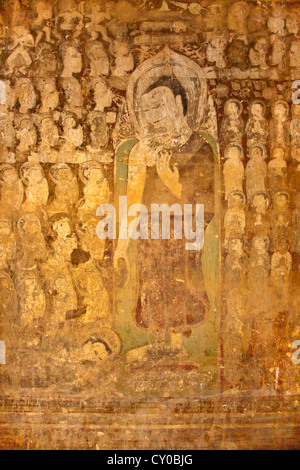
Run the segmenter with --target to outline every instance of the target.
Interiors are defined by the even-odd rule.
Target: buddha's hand
[[[130,276],[130,265],[128,257],[128,244],[129,246],[128,240],[119,240],[116,250],[114,252],[114,268],[119,278],[119,282],[117,279],[117,284],[122,285],[127,284],[129,280]]]
[[[170,160],[172,156],[171,152],[161,152],[158,158],[156,168],[157,168],[157,172],[159,176],[165,184],[175,196],[179,199],[181,199],[182,186],[179,182],[179,171],[176,164],[175,166],[174,164],[173,171],[170,167]]]

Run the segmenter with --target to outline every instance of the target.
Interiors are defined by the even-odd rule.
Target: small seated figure
[[[287,17],[286,18],[285,24],[288,35],[289,34],[296,38],[300,38],[299,37],[300,18],[298,12],[294,12],[292,11],[290,12],[289,12]]]
[[[83,130],[81,125],[77,125],[76,121],[74,117],[70,112],[64,115],[62,123],[63,130],[63,134],[62,139],[63,139],[63,143],[61,147],[59,157],[60,161],[65,162],[71,162],[76,163],[78,159],[83,158],[82,153],[77,149],[83,144]]]
[[[249,148],[249,156],[250,160],[247,165],[245,170],[246,180],[246,192],[248,201],[251,202],[254,195],[261,192],[265,194],[266,190],[267,166],[265,160],[267,158],[264,146],[255,144]]]
[[[100,79],[99,79],[95,81],[94,90],[94,100],[96,104],[94,111],[100,112],[103,113],[105,109],[111,107],[112,103],[112,93],[110,89],[109,89],[104,81]]]
[[[106,27],[101,23],[108,21],[112,19],[110,1],[105,4],[106,11],[102,11],[102,5],[98,3],[94,0],[83,1],[84,5],[83,12],[84,17],[89,19],[89,22],[85,23],[85,28],[87,33],[90,37],[90,40],[93,41],[97,40],[100,34],[103,40],[109,42],[110,40],[107,34]]]
[[[220,132],[222,148],[224,148],[230,143],[234,142],[241,145],[244,131],[244,123],[241,116],[243,109],[241,102],[235,99],[231,99],[226,102],[224,109],[224,113],[225,117],[222,119]]]
[[[289,146],[290,142],[290,133],[289,110],[289,106],[287,102],[283,101],[278,101],[273,104],[272,109],[272,118],[270,122],[270,146],[271,150],[275,147],[281,147],[285,148]]]
[[[247,137],[247,146],[248,148],[255,144],[267,145],[266,144],[268,137],[268,123],[265,117],[266,106],[263,101],[257,100],[252,102],[249,109],[249,118],[246,125],[245,130]]]
[[[64,42],[60,47],[60,53],[62,57],[63,63],[63,71],[61,77],[64,79],[72,78],[74,74],[79,74],[82,70],[82,56],[80,52],[79,52],[74,44],[68,42]]]
[[[271,280],[277,294],[281,295],[283,302],[281,307],[283,311],[288,309],[288,302],[289,280],[292,269],[292,256],[289,251],[290,247],[290,242],[289,237],[283,234],[279,234],[281,235],[276,236],[274,244],[274,253],[271,260]]]
[[[229,68],[232,69],[231,72],[236,74],[237,77],[247,78],[249,75],[249,47],[247,43],[242,39],[234,38],[229,44],[227,48],[227,60]]]
[[[260,235],[256,235],[251,241],[251,250],[248,271],[248,287],[253,300],[253,306],[257,311],[257,313],[263,311],[267,308],[265,295],[269,287],[269,282],[271,265],[270,254],[269,256],[270,242],[268,236],[262,234]]]
[[[292,215],[292,252],[299,256],[300,256],[300,193],[298,193],[295,199],[295,208]]]
[[[0,271],[8,270],[11,268],[16,255],[16,241],[11,220],[10,221],[8,217],[0,216]]]
[[[14,161],[14,156],[15,158],[14,152],[16,141],[16,134],[14,126],[14,113],[9,111],[7,108],[0,112],[0,161],[4,162],[9,161]]]
[[[79,203],[79,209],[78,207],[79,214],[83,212],[86,213],[90,213],[96,215],[97,207],[102,204],[109,203],[110,197],[110,192],[108,182],[104,174],[102,164],[94,161],[89,161],[81,165],[81,178],[84,184],[84,195],[83,199]]]
[[[78,118],[82,118],[83,108],[83,97],[80,83],[73,77],[66,79],[64,79],[62,84],[66,101],[64,108],[65,112],[74,113]]]
[[[19,143],[16,148],[17,152],[21,155],[20,159],[22,162],[22,154],[28,154],[34,150],[37,142],[37,134],[35,126],[33,120],[30,116],[25,115],[23,116],[16,116],[15,120],[16,130],[16,137]]]
[[[79,118],[82,115],[83,101],[81,86],[79,82],[73,75],[81,72],[83,64],[82,63],[82,56],[74,45],[70,43],[63,43],[60,47],[60,52],[63,59],[63,64],[64,68],[61,76],[62,78],[62,87],[64,91],[66,102],[65,106],[65,110],[70,111],[76,113]]]
[[[34,9],[36,16],[31,26],[33,30],[35,30],[37,34],[35,41],[36,47],[40,42],[43,38],[47,42],[53,44],[56,42],[51,38],[51,34],[53,26],[51,21],[53,16],[53,12],[51,3],[50,3],[45,0],[39,0],[38,2],[33,4]]]
[[[82,300],[82,307],[85,307],[84,314],[79,317],[77,321],[80,326],[91,324],[97,321],[101,321],[102,327],[112,327],[112,322],[111,307],[108,293],[103,281],[101,273],[93,260],[88,253],[83,252],[83,256],[80,256],[75,252],[72,259],[72,264],[75,266],[73,270],[73,279],[77,290]]]
[[[245,232],[246,225],[245,204],[245,198],[244,194],[237,191],[230,193],[228,200],[228,208],[225,214],[224,220],[225,234],[225,239],[242,238]]]
[[[102,76],[108,76],[110,71],[110,66],[109,59],[103,45],[100,41],[95,41],[91,42],[88,42],[85,49],[86,55],[90,62],[90,71],[89,76],[92,78],[98,78]]]
[[[67,164],[61,163],[52,166],[49,173],[50,177],[55,185],[54,195],[46,208],[47,212],[50,217],[55,214],[60,213],[69,213],[76,204],[79,198],[79,188],[76,176],[73,173],[71,168]]]
[[[289,62],[291,70],[292,79],[298,79],[298,75],[300,67],[299,50],[300,52],[300,42],[299,38],[296,40],[291,42],[290,50],[289,55]]]
[[[287,164],[285,158],[285,149],[281,147],[274,147],[272,154],[272,159],[268,165],[268,172],[269,186],[272,191],[277,191],[284,190],[287,186]]]
[[[26,340],[29,336],[31,340],[35,337],[31,334],[27,335],[38,327],[40,322],[42,321],[46,312],[46,299],[37,270],[26,270],[19,273],[16,284],[19,303],[19,312],[21,325],[26,328]],[[28,344],[39,346],[39,342],[36,337],[35,340],[28,342]]]
[[[128,77],[128,75],[134,68],[134,60],[133,56],[130,52],[127,42],[121,41],[116,39],[110,49],[112,53],[115,57],[115,67],[112,72],[112,77],[124,78]]]
[[[83,27],[83,15],[79,12],[77,8],[77,4],[75,0],[60,0],[58,5],[59,11],[56,17],[56,34],[58,38],[67,33],[72,33],[74,38],[77,38],[81,34]]]
[[[225,250],[226,248],[227,254],[225,264],[224,282],[225,290],[228,294],[233,288],[242,287],[244,284],[246,273],[246,262],[247,260],[244,249],[244,244],[243,239],[239,238],[235,238],[226,241]]]
[[[248,230],[252,237],[259,235],[268,235],[270,231],[270,214],[269,216],[270,199],[267,193],[263,192],[259,192],[254,195],[252,200],[251,209],[248,220]]]
[[[57,158],[57,151],[53,149],[59,145],[59,135],[58,128],[51,113],[37,115],[37,123],[40,135],[41,140],[38,149],[39,154],[40,152],[40,161],[50,162],[56,162]]]
[[[243,194],[243,188],[245,172],[243,163],[242,162],[243,156],[243,152],[242,147],[236,143],[232,143],[228,144],[225,150],[225,155],[226,161],[224,165],[223,170],[225,186],[225,199],[228,200],[230,193],[237,191]]]
[[[50,299],[50,307],[51,315],[48,321],[48,327],[55,330],[62,327],[67,320],[69,315],[76,313],[78,304],[77,295],[73,283],[71,275],[58,269],[58,270],[51,272],[52,276],[48,274],[47,279],[47,293]]]
[[[269,69],[269,66],[267,62],[267,58],[270,47],[270,43],[268,37],[262,37],[257,39],[254,45],[250,50],[249,55],[251,66],[257,68],[257,77],[254,78],[260,78],[261,72]],[[253,70],[252,73],[253,75]]]
[[[296,172],[299,173],[300,173],[300,145],[296,145],[298,146],[292,147],[291,152],[292,159],[296,161],[298,164],[297,169],[296,167]]]
[[[271,66],[277,66],[280,70],[284,69],[285,65],[285,58],[287,50],[286,44],[283,38],[285,34],[285,23],[284,12],[280,9],[274,9],[272,14],[269,18],[267,24],[269,30],[271,34],[271,46],[272,44],[271,52],[269,60]]]
[[[18,211],[23,203],[24,195],[24,188],[22,182],[19,177],[17,170],[11,165],[7,164],[0,165],[0,179],[1,197],[1,201],[0,206],[8,208],[11,212]]]
[[[61,262],[70,262],[72,252],[77,248],[77,239],[75,233],[72,234],[71,223],[68,217],[64,214],[57,214],[51,218],[49,222],[54,239],[52,246],[56,260],[61,260]]]
[[[41,206],[46,206],[48,199],[49,193],[49,189],[47,179],[45,178],[43,169],[36,159],[33,156],[29,161],[21,166],[20,173],[21,179],[26,187],[25,191],[26,199],[22,206],[23,211],[28,212],[34,212],[38,210]]]
[[[248,31],[247,24],[247,19],[250,13],[250,6],[244,1],[239,1],[229,6],[227,14],[227,26],[230,31],[235,35],[242,36],[247,35]]]
[[[89,253],[91,257],[95,262],[101,264],[102,260],[103,261],[105,249],[106,240],[99,239],[96,231],[99,220],[97,217],[90,214],[82,214],[79,219],[76,228],[76,232],[79,239],[80,245],[85,252]]]
[[[76,236],[72,231],[71,222],[67,214],[61,213],[55,215],[49,219],[50,236],[52,240],[51,243],[52,254],[42,266],[42,270],[49,299],[51,314],[49,321],[49,325],[54,331],[59,328],[71,317],[76,316],[77,308],[77,295],[74,286],[72,276],[72,272],[71,256],[73,251],[77,249],[77,240]]]
[[[87,149],[92,153],[95,152],[100,153],[101,149],[106,147],[108,145],[110,136],[105,114],[99,111],[94,111],[89,113],[87,121],[90,129],[90,144]]]
[[[35,108],[36,104],[36,96],[34,88],[32,82],[29,78],[21,78],[16,81],[15,90],[16,88],[16,97],[18,102],[20,106],[18,111],[22,114],[27,114],[31,110]]]
[[[59,105],[59,93],[56,87],[55,79],[47,77],[42,79],[38,82],[38,88],[40,92],[41,104],[39,111],[42,114],[46,114],[52,111],[57,109]]]
[[[274,194],[273,199],[273,208],[271,214],[272,240],[273,242],[280,234],[284,234],[289,237],[291,233],[291,215],[292,217],[290,206],[290,194],[284,191],[279,191]]]
[[[291,108],[292,117],[290,126],[291,140],[291,147],[300,146],[300,106],[295,104],[293,104]]]
[[[206,56],[208,63],[216,64],[215,65],[216,67],[220,69],[224,69],[226,66],[225,54],[225,50],[227,45],[227,43],[224,37],[220,36],[214,36],[209,42],[206,51]]]
[[[40,80],[43,79],[46,81],[52,79],[58,75],[58,66],[60,65],[57,59],[57,55],[53,53],[53,46],[48,43],[41,42],[37,47],[37,53],[39,57],[39,60],[37,64],[37,75],[38,77],[37,86],[40,92],[42,87],[40,85]]]
[[[21,25],[13,26],[12,39],[12,44],[7,48],[12,51],[6,61],[7,68],[7,72],[9,75],[18,72],[24,75],[26,74],[28,67],[30,67],[32,63],[32,58],[30,53],[30,49],[34,47],[34,39],[31,34],[28,26]]]
[[[254,33],[260,32],[265,30],[266,26],[267,18],[267,13],[264,8],[260,7],[262,6],[257,5],[252,7],[250,14],[247,21],[248,29],[251,34]]]
[[[17,261],[18,267],[24,269],[31,269],[35,267],[37,263],[44,261],[46,257],[46,246],[40,221],[36,214],[28,213],[21,217],[17,222],[18,240],[18,249],[19,255]]]

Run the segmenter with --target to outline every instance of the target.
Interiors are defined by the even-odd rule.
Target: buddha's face
[[[183,112],[182,101],[180,96],[175,97],[171,90],[168,87],[162,86],[156,88],[149,92],[143,95],[141,102],[141,119],[144,129],[151,129],[158,133],[163,132],[170,132],[174,131],[176,127],[176,122],[180,122],[183,118]]]

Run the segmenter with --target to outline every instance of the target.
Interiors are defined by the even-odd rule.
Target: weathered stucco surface
[[[61,0],[2,0],[0,8],[0,448],[50,449],[195,449],[298,448],[300,441],[299,400],[300,396],[300,232],[300,93],[300,1],[155,0],[151,1]],[[199,250],[186,250],[187,239],[178,239],[171,229],[170,239],[125,239],[123,221],[117,219],[116,240],[98,238],[96,228],[108,209],[96,210],[101,204],[114,204],[117,215],[126,195],[128,207],[142,204],[141,213],[155,204],[176,204],[179,211],[187,204],[204,204],[204,246]],[[153,235],[153,219],[135,228]],[[134,210],[125,222],[137,223]]]

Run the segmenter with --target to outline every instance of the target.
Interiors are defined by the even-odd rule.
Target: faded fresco
[[[244,448],[275,445],[264,436],[264,423],[272,423],[278,447],[299,447],[300,332],[300,2],[290,1],[90,0],[4,0],[0,2],[0,401],[0,448],[8,448],[152,448]],[[176,231],[189,205],[194,223],[197,205],[203,205],[202,244],[195,245],[183,227]],[[150,215],[153,204],[169,214],[169,237]],[[115,224],[107,217],[111,206],[116,212]],[[130,225],[137,237],[123,236]],[[38,409],[35,427],[30,413]],[[70,435],[70,426],[75,426],[79,435]],[[99,236],[101,226],[106,228],[106,237]],[[263,427],[253,431],[257,418]],[[226,412],[231,428],[225,431]],[[245,410],[252,418],[241,418]]]

